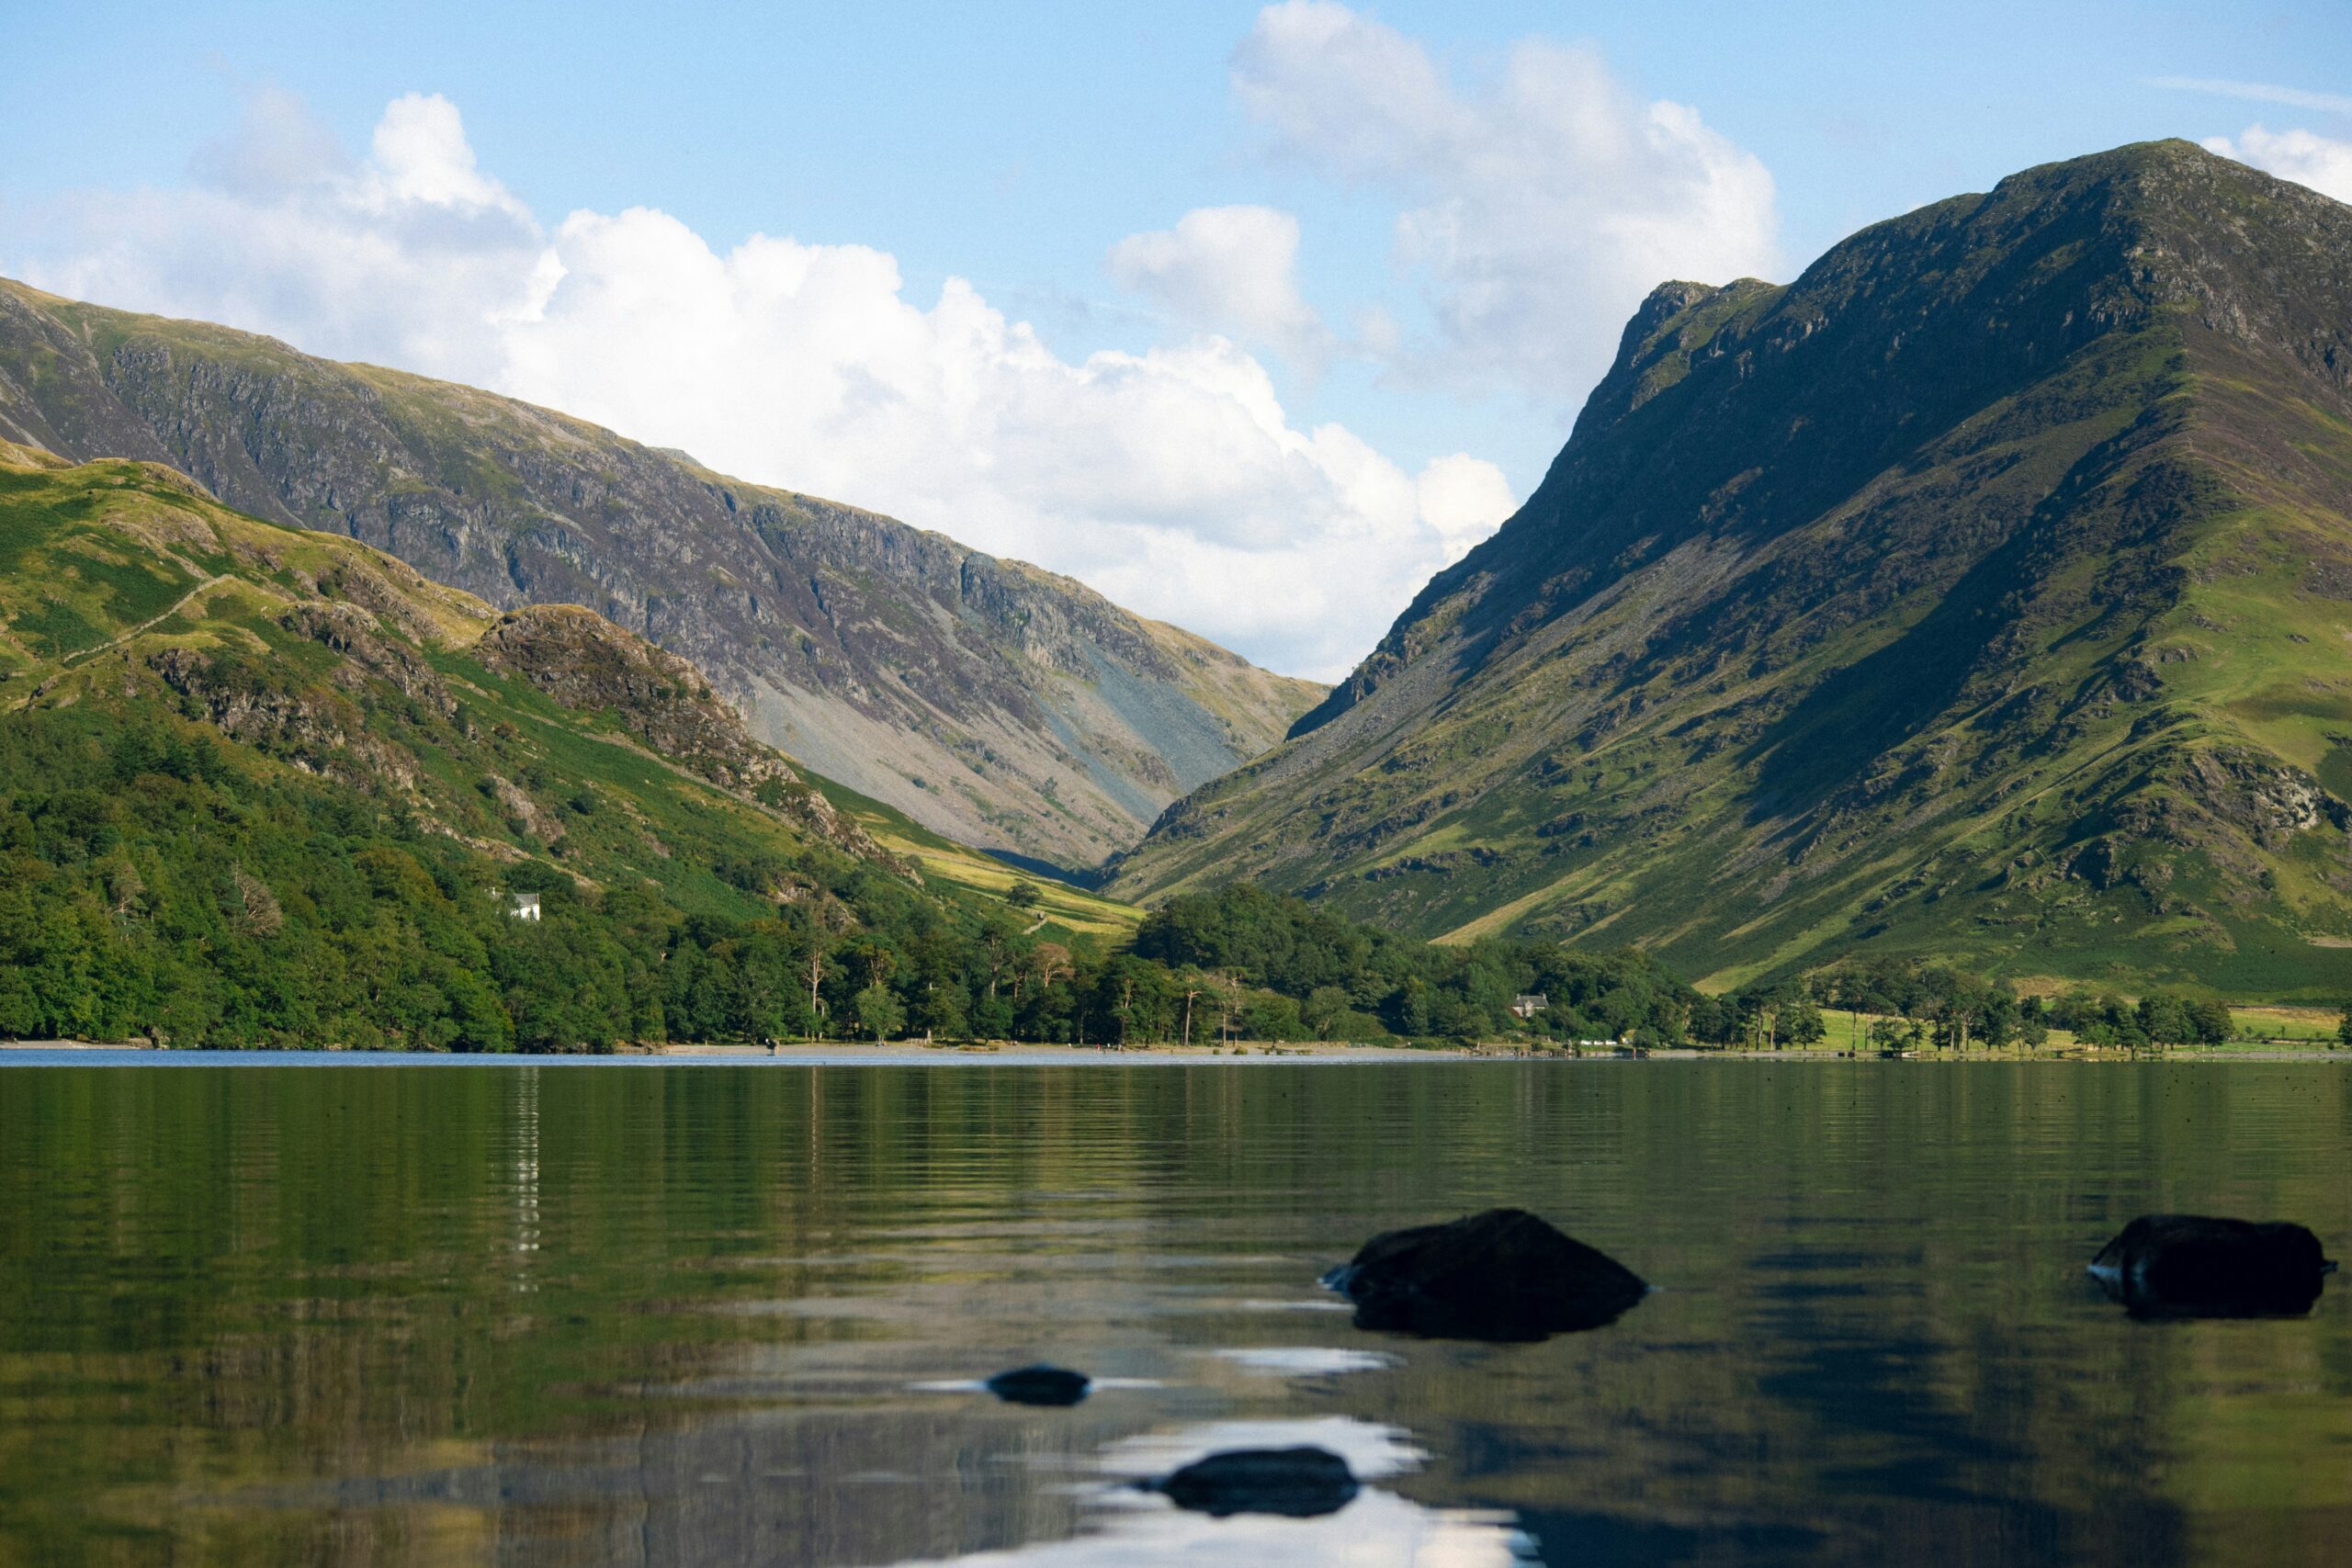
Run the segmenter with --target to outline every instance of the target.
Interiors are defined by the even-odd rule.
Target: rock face
[[[1222,1517],[1241,1514],[1265,1514],[1308,1518],[1335,1513],[1354,1499],[1360,1487],[1344,1458],[1315,1446],[1273,1450],[1237,1450],[1215,1454],[1178,1470],[1153,1487],[1182,1508]]]
[[[2165,1214],[2137,1217],[2100,1251],[2088,1269],[2108,1293],[2139,1318],[2235,1318],[2303,1315],[2314,1305],[2335,1264],[2324,1258],[2318,1237],[2302,1225],[2280,1222],[2261,1223],[2192,1215]]]
[[[1611,1324],[1642,1299],[1649,1288],[1642,1280],[1603,1253],[1576,1241],[1525,1210],[1497,1209],[1449,1223],[1385,1232],[1366,1242],[1349,1264],[1328,1274],[1325,1282],[1354,1301],[1357,1328],[1499,1342],[1532,1342],[1556,1333],[1582,1331]]]
[[[1091,1380],[1084,1374],[1043,1363],[1005,1371],[987,1380],[985,1386],[999,1398],[1008,1403],[1035,1406],[1065,1407],[1080,1404],[1091,1391]]]
[[[753,739],[740,715],[718,699],[697,670],[686,660],[628,634],[602,617],[576,606],[533,606],[502,615],[475,645],[478,657],[493,671],[520,678],[563,706],[583,712],[608,711],[652,750],[731,789],[752,791],[770,782],[792,783],[795,775],[780,755]]]
[[[1244,876],[1415,935],[1544,935],[1646,946],[1680,972],[1729,986],[1862,953],[1933,955],[1983,971],[2211,985],[2249,996],[2352,994],[2352,209],[2181,142],[2158,142],[2033,170],[1860,231],[1788,283],[1665,284],[1638,312],[1544,484],[1493,536],[1430,582],[1371,656],[1273,751],[1176,804],[1119,867],[1113,890],[1137,900]]]
[[[1075,582],[845,505],[737,480],[564,415],[446,382],[311,358],[266,337],[78,304],[0,280],[0,435],[79,460],[116,455],[171,464],[233,507],[272,522],[352,536],[502,608],[578,604],[695,663],[764,742],[956,839],[1085,866],[1134,841],[1168,801],[1272,745],[1324,688],[1271,674],[1182,630],[1133,615]]]

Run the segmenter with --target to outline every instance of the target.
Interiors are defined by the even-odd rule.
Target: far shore
[[[1715,1060],[1754,1063],[1889,1059],[1878,1053],[1822,1046],[1773,1050],[1720,1047],[1569,1047],[1544,1049],[1497,1045],[1441,1049],[1337,1043],[1247,1043],[1227,1045],[1156,1044],[1129,1047],[1033,1043],[788,1043],[775,1047],[747,1044],[628,1044],[607,1054],[418,1053],[344,1048],[249,1050],[174,1049],[145,1042],[0,1041],[0,1065],[34,1055],[91,1057],[119,1065],[131,1056],[191,1065],[314,1065],[330,1056],[355,1065],[771,1065],[811,1066],[1051,1066],[1446,1064],[1650,1060]],[[2352,1053],[2320,1048],[2251,1043],[2222,1047],[2087,1048],[2079,1046],[1906,1053],[1898,1059],[1917,1062],[2055,1061],[2339,1062],[2352,1066]]]

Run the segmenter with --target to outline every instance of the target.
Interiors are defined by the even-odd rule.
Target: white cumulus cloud
[[[189,315],[278,335],[309,352],[340,359],[361,358],[481,384],[494,378],[505,357],[494,322],[530,312],[548,252],[541,227],[519,200],[476,168],[456,107],[441,97],[410,95],[392,101],[376,130],[371,158],[356,163],[294,97],[267,91],[251,98],[232,132],[198,151],[187,187],[90,193],[39,213],[17,212],[22,231],[1,241],[0,258],[29,281],[61,294],[161,313]]]
[[[2334,140],[2301,129],[2273,133],[2258,124],[2246,129],[2238,138],[2212,137],[2202,143],[2209,150],[2261,169],[2281,178],[2300,183],[2344,203],[2352,203],[2352,141]]]
[[[1317,312],[1301,298],[1296,268],[1301,230],[1295,215],[1264,206],[1241,205],[1198,209],[1184,214],[1172,230],[1133,234],[1112,246],[1105,263],[1120,285],[1151,299],[1173,317],[1189,325],[1270,347],[1311,372],[1331,349],[1330,338]]]
[[[1340,425],[1295,423],[1261,363],[1227,338],[1204,335],[1148,351],[1063,357],[957,278],[928,303],[908,298],[895,258],[876,249],[760,235],[720,246],[657,209],[575,212],[549,226],[478,162],[455,105],[415,94],[390,105],[364,157],[352,158],[291,98],[256,96],[236,131],[198,156],[185,187],[85,194],[0,234],[0,262],[45,288],[112,305],[217,321],[280,336],[306,350],[469,381],[584,416],[650,444],[682,446],[726,471],[881,510],[986,549],[1068,571],[1137,611],[1193,627],[1277,669],[1331,677],[1345,671],[1424,580],[1510,508],[1500,471],[1464,454],[1437,459],[1414,475]],[[1190,217],[1161,243],[1123,247],[1139,284],[1175,309],[1277,342],[1313,330],[1292,277],[1297,234],[1282,214],[1247,208]]]
[[[1629,313],[1654,285],[1676,276],[1720,283],[1744,274],[1770,275],[1780,268],[1774,184],[1765,166],[1678,103],[1644,100],[1617,81],[1595,49],[1528,39],[1512,47],[1497,81],[1460,91],[1416,40],[1330,0],[1289,0],[1264,8],[1232,60],[1233,91],[1269,136],[1271,152],[1334,178],[1375,187],[1406,204],[1395,225],[1396,257],[1426,282],[1435,341],[1398,340],[1396,364],[1415,377],[1476,388],[1514,387],[1552,401],[1599,378]]]
[[[1490,533],[1516,509],[1516,500],[1504,474],[1495,464],[1465,454],[1456,454],[1430,460],[1417,480],[1419,510],[1444,539],[1447,564],[1458,559]]]

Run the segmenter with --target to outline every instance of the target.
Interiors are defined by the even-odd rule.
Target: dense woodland
[[[254,768],[235,749],[188,725],[51,713],[0,724],[0,1036],[156,1040],[206,1047],[318,1044],[468,1051],[605,1049],[624,1042],[929,1036],[1113,1043],[1177,1040],[1421,1037],[1471,1041],[1502,1032],[1516,992],[1544,988],[1555,1001],[1538,1023],[1554,1034],[1680,1038],[1707,1002],[1641,955],[1589,955],[1535,943],[1444,950],[1401,942],[1250,888],[1177,902],[1148,921],[1131,951],[1026,932],[1031,919],[1011,904],[978,909],[935,897],[887,866],[811,842],[790,867],[748,863],[717,868],[741,886],[793,886],[768,918],[738,920],[679,909],[650,886],[595,886],[540,860],[497,860],[380,802],[322,780]],[[544,919],[511,919],[510,895],[537,892]]]
[[[2132,1004],[2084,992],[2050,1005],[1942,968],[1883,961],[1719,998],[1702,995],[1645,955],[1512,941],[1431,947],[1243,885],[1173,899],[1147,918],[1130,948],[1027,933],[1023,910],[956,905],[870,862],[814,843],[790,870],[798,895],[748,921],[679,910],[650,887],[595,886],[540,861],[502,862],[329,782],[254,771],[209,733],[166,721],[74,724],[54,716],[0,724],[0,1036],[153,1040],[202,1046],[340,1045],[463,1051],[605,1050],[623,1042],[928,1037],[1091,1043],[1507,1038],[1804,1045],[1825,1038],[1824,1007],[1883,1015],[1850,1043],[1882,1048],[2032,1043],[2058,1026],[2098,1044],[2220,1041],[2230,1019],[2219,1003],[2155,994]],[[538,892],[545,918],[529,923],[506,913],[514,891]],[[775,884],[777,866],[719,866],[745,887]],[[1522,993],[1544,994],[1548,1007],[1523,1021],[1509,1010]]]

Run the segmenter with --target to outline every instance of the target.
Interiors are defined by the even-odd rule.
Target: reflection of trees
[[[2268,1560],[2292,1562],[2352,1483],[2352,1348],[2339,1310],[2285,1324],[2131,1325],[2086,1289],[2082,1262],[2136,1210],[2177,1205],[2295,1217],[2352,1245],[2340,1160],[2352,1087],[2326,1068],[1646,1065],[1639,1067],[845,1069],[544,1067],[527,1093],[510,1068],[9,1073],[0,1111],[0,1564],[74,1560],[99,1525],[149,1531],[185,1562],[623,1561],[870,1562],[968,1553],[1070,1533],[1081,1504],[1057,1486],[1104,1444],[1179,1413],[1349,1411],[1408,1426],[1431,1463],[1384,1485],[1425,1506],[1515,1509],[1553,1559],[2164,1562],[2211,1551],[2223,1511]],[[1520,1348],[1361,1339],[1336,1315],[1241,1304],[1312,1298],[1311,1278],[1374,1230],[1504,1201],[1538,1208],[1666,1287],[1612,1329]],[[1045,1354],[1170,1385],[1040,1414],[907,1387]],[[1192,1352],[1241,1345],[1366,1344],[1400,1364],[1302,1383],[1226,1370]]]

